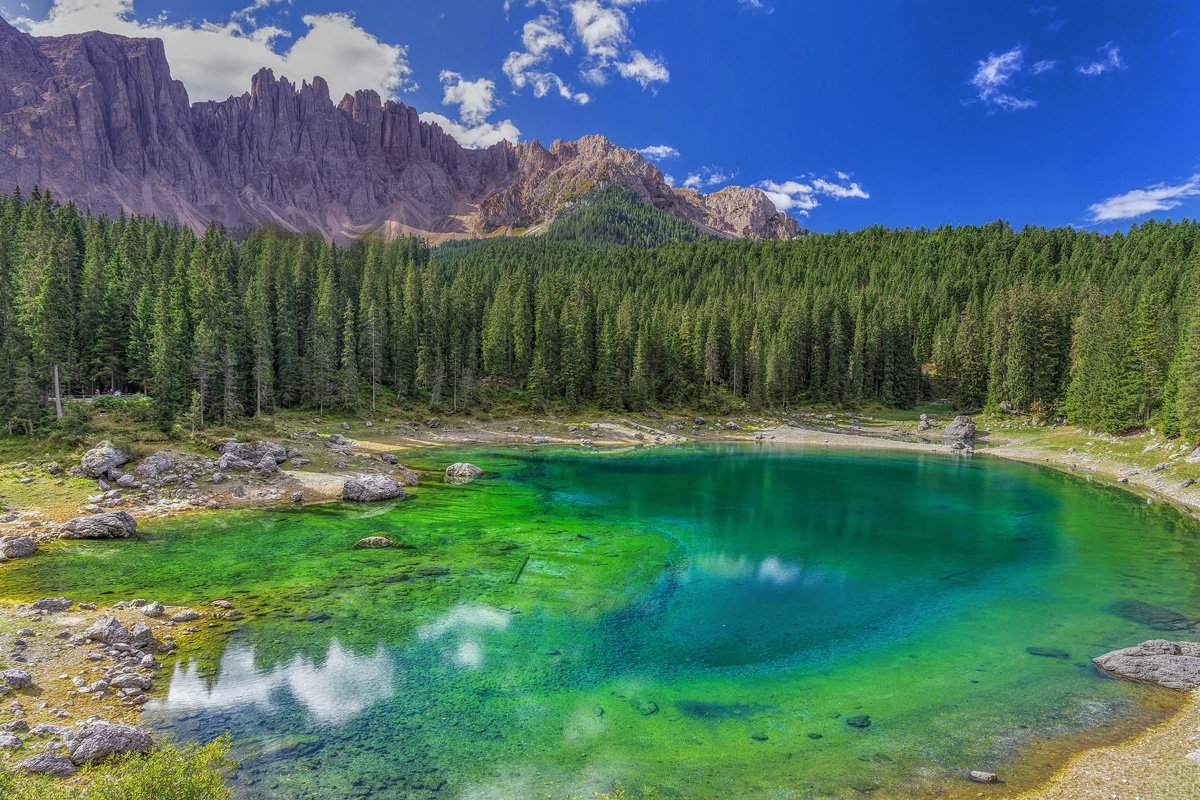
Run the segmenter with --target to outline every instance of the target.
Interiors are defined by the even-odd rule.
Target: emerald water
[[[19,598],[55,593],[103,603],[140,596],[176,605],[230,598],[249,618],[214,629],[228,633],[176,667],[169,686],[147,707],[146,721],[171,738],[203,741],[230,731],[241,764],[235,784],[241,798],[584,798],[618,783],[637,797],[975,797],[967,770],[994,769],[1007,783],[988,792],[1003,795],[1035,786],[1072,748],[1162,717],[1163,694],[1102,678],[1089,664],[1095,654],[1166,635],[1115,613],[1113,603],[1134,599],[1200,617],[1198,528],[1169,507],[1053,471],[990,458],[715,445],[612,453],[494,448],[414,453],[409,462],[436,473],[453,460],[470,460],[489,471],[479,482],[453,487],[432,476],[404,503],[213,514],[145,524],[149,540],[70,544],[4,571],[4,593]],[[355,540],[380,532],[410,548],[354,551]]]

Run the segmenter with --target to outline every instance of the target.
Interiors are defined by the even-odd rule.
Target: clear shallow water
[[[179,668],[146,715],[165,735],[202,740],[230,731],[243,764],[236,783],[243,798],[585,798],[617,781],[641,797],[730,797],[975,796],[964,772],[992,768],[1008,781],[998,794],[1027,789],[1087,737],[1156,719],[1169,698],[1097,676],[1088,659],[1110,649],[1165,635],[1105,610],[1115,601],[1137,599],[1200,618],[1200,551],[1195,523],[1165,507],[1064,474],[997,460],[900,453],[847,453],[716,445],[602,455],[497,448],[415,453],[414,464],[434,470],[468,459],[490,471],[487,478],[459,488],[428,479],[415,498],[396,505],[223,514],[146,525],[154,540],[75,545],[5,572],[6,595],[68,594],[78,601],[147,597],[178,604],[227,597],[251,615],[231,635]],[[354,540],[378,532],[413,546],[406,550],[354,551]],[[1032,656],[1029,647],[1060,650],[1068,657]],[[868,729],[846,724],[858,714],[871,717]]]

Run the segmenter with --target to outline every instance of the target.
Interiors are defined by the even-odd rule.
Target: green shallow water
[[[230,731],[243,764],[235,784],[242,798],[585,798],[618,782],[640,797],[974,797],[964,773],[977,767],[998,771],[1007,783],[988,792],[999,796],[1035,786],[1071,749],[1161,718],[1172,702],[1160,693],[1104,679],[1089,666],[1093,655],[1166,634],[1109,612],[1112,602],[1135,599],[1200,618],[1198,526],[1165,506],[1068,475],[995,459],[714,445],[605,454],[495,448],[415,453],[414,465],[437,471],[453,460],[471,460],[490,472],[466,487],[428,480],[412,500],[378,507],[343,506],[199,516],[146,524],[149,541],[73,544],[3,571],[3,594],[26,598],[51,593],[107,603],[139,596],[176,604],[226,597],[251,614],[220,643],[178,668],[145,717],[167,736],[200,741]],[[407,550],[355,551],[352,543],[376,532],[411,545]],[[1067,657],[1031,655],[1026,648],[1052,648]],[[847,720],[864,714],[871,726],[852,727]]]

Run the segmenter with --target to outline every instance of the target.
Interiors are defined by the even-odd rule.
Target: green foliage
[[[10,421],[13,435],[54,425],[47,410],[56,363],[67,394],[90,396],[95,388],[147,392],[120,413],[174,434],[180,426],[201,429],[294,408],[432,408],[454,413],[495,410],[502,385],[505,407],[638,411],[650,407],[778,407],[797,402],[912,409],[922,398],[948,398],[964,410],[1006,404],[1047,415],[1062,407],[1075,421],[1116,432],[1157,424],[1199,436],[1195,303],[1190,300],[1200,273],[1200,225],[1147,222],[1123,234],[991,225],[914,231],[876,228],[783,242],[714,241],[647,206],[615,183],[560,218],[548,236],[446,244],[433,250],[415,237],[337,247],[310,235],[257,234],[237,243],[212,226],[202,236],[152,220],[93,218],[42,195],[0,197],[0,422]],[[66,438],[85,436],[100,420],[75,414],[56,428]]]
[[[78,782],[82,788],[46,777],[21,775],[0,768],[0,798],[20,798],[24,800],[66,800],[70,798],[84,798],[88,800],[231,800],[234,792],[225,782],[235,764],[228,757],[230,740],[225,735],[206,745],[188,745],[157,748],[147,755],[131,755],[110,759],[99,765],[82,770]]]
[[[566,241],[601,247],[627,247],[650,248],[708,240],[712,238],[692,223],[682,220],[643,201],[629,188],[614,181],[575,207],[562,211],[543,234],[544,238],[553,241]]]

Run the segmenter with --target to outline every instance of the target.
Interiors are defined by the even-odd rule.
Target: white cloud
[[[669,82],[670,73],[661,59],[651,59],[640,51],[634,50],[628,63],[617,63],[618,72],[624,77],[636,80],[644,89],[652,82]]]
[[[837,183],[818,178],[803,182],[792,180],[779,183],[772,181],[763,181],[758,185],[773,203],[778,211],[808,217],[808,213],[819,206],[821,197],[831,197],[837,200],[849,198],[869,199],[870,195],[856,181],[844,186],[851,176],[842,172],[835,172],[841,183]]]
[[[1038,75],[1054,69],[1058,63],[1056,60],[1042,60],[1035,63],[1031,68],[1034,75]]]
[[[459,118],[468,125],[477,125],[485,121],[494,109],[494,82],[487,79],[480,79],[476,81],[466,81],[461,74],[449,71],[442,71],[439,77],[444,89],[443,105],[458,105],[460,109]]]
[[[761,10],[768,14],[773,13],[774,8],[768,6],[759,0],[738,0],[739,5],[752,9]]]
[[[996,108],[1011,111],[1035,108],[1038,104],[1035,100],[1018,98],[1005,91],[1014,76],[1022,70],[1024,55],[1024,46],[1018,45],[1011,50],[999,55],[990,52],[987,59],[979,61],[977,70],[969,83],[978,91],[978,99],[986,105]]]
[[[720,167],[707,166],[689,174],[682,184],[686,188],[700,189],[712,187],[731,180],[734,176],[726,172]]]
[[[471,149],[482,149],[498,143],[504,139],[516,144],[519,140],[520,132],[511,120],[504,120],[497,123],[483,123],[468,127],[435,112],[423,112],[418,117],[424,122],[438,125],[442,130],[450,135],[463,147]]]
[[[637,81],[644,89],[655,83],[669,83],[670,74],[663,60],[630,48],[632,30],[629,16],[624,9],[632,9],[648,0],[530,0],[524,4],[528,7],[543,6],[544,12],[524,24],[521,36],[522,49],[512,51],[504,61],[503,70],[510,80],[515,93],[532,86],[536,97],[544,97],[556,89],[560,96],[581,104],[591,100],[586,93],[574,91],[560,76],[552,64],[556,58],[573,55],[577,45],[583,57],[575,66],[583,82],[599,87],[606,85],[614,74]],[[512,9],[512,4],[505,3],[506,14]]]
[[[639,152],[647,159],[657,161],[676,158],[680,156],[680,152],[674,147],[667,145],[655,145],[639,149]]]
[[[301,19],[309,29],[284,52],[276,52],[276,42],[290,37],[287,32],[273,26],[258,26],[248,12],[268,4],[257,2],[223,22],[200,21],[172,24],[163,17],[143,22],[136,18],[133,0],[55,0],[44,20],[16,19],[13,24],[37,36],[54,36],[98,30],[131,37],[162,38],[173,76],[184,83],[192,100],[220,100],[249,91],[251,76],[264,66],[297,82],[318,75],[326,79],[335,98],[360,89],[374,89],[387,98],[415,88],[405,46],[386,44],[357,25],[351,13],[308,14]]]
[[[443,105],[459,107],[459,122],[434,112],[426,112],[419,115],[422,121],[436,124],[458,141],[461,146],[473,149],[485,148],[506,139],[515,144],[519,141],[520,131],[510,119],[493,123],[486,121],[496,107],[494,82],[487,79],[472,81],[465,80],[461,74],[444,70],[439,77],[444,90]]]
[[[1109,71],[1123,69],[1125,65],[1120,56],[1119,49],[1109,42],[1098,49],[1105,54],[1103,60],[1093,62],[1087,65],[1076,67],[1079,73],[1090,76],[1097,76]]]
[[[1171,210],[1183,204],[1185,199],[1200,195],[1200,173],[1192,175],[1185,183],[1173,187],[1160,183],[1141,190],[1135,190],[1108,198],[1089,207],[1090,219],[1094,222],[1100,222],[1129,219],[1159,211]]]
[[[676,184],[676,179],[673,175],[666,173],[663,174],[665,184],[666,183],[669,187],[675,188]]]

